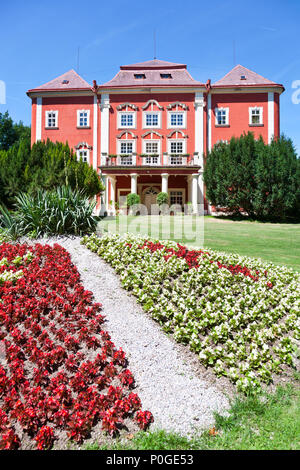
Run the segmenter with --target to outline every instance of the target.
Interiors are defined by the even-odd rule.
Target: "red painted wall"
[[[188,106],[187,115],[186,128],[181,130],[188,135],[186,149],[186,153],[193,155],[194,151],[195,131],[195,114],[194,103],[195,97],[194,93],[167,93],[163,94],[115,94],[110,95],[110,104],[109,143],[109,152],[112,154],[118,154],[117,143],[117,136],[124,130],[118,129],[117,122],[117,105],[127,102],[137,105],[136,118],[136,129],[130,129],[137,136],[136,143],[136,150],[137,154],[143,154],[142,143],[142,134],[150,130],[143,128],[143,107],[148,100],[154,99],[164,108],[161,111],[161,128],[155,130],[163,136],[161,146],[161,153],[168,152],[167,143],[167,136],[172,130],[167,128],[167,105],[174,102],[178,101]],[[137,162],[141,162],[139,156]]]
[[[66,142],[67,141],[71,148],[75,149],[75,146],[81,142],[86,142],[88,145],[93,146],[93,96],[72,96],[68,97],[44,97],[42,101],[42,140],[47,140],[47,138],[55,142],[56,141]],[[77,110],[81,109],[90,110],[90,128],[77,129]],[[58,110],[58,129],[45,129],[46,112],[52,110]],[[90,165],[93,161],[93,152],[91,149],[90,154]]]
[[[216,144],[220,140],[227,140],[229,141],[232,136],[238,137],[245,132],[251,131],[257,139],[261,134],[265,142],[268,143],[268,93],[238,93],[236,94],[212,94],[212,146]],[[256,106],[263,107],[263,126],[249,126],[249,107],[254,107]],[[217,127],[215,124],[215,108],[219,108],[225,107],[229,107],[229,127]]]

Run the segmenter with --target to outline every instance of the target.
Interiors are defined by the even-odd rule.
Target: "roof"
[[[167,69],[180,68],[184,68],[188,67],[184,64],[174,63],[160,60],[156,59],[152,59],[154,60],[151,60],[134,64],[120,66],[120,69],[126,70],[141,69],[158,69],[162,68]]]
[[[116,74],[114,78],[100,86],[100,88],[115,87],[113,88],[124,87],[133,87],[164,86],[168,87],[173,86],[203,86],[205,85],[193,79],[187,70],[187,66],[184,64],[173,63],[155,59],[144,62],[128,65],[124,65],[120,67],[120,71]],[[170,78],[162,77],[162,75],[170,75]],[[143,77],[138,78],[138,74]]]
[[[87,82],[81,77],[80,77],[73,69],[56,78],[44,84],[33,89],[29,90],[29,92],[42,91],[53,91],[74,90],[82,90],[91,89],[91,85]]]
[[[216,87],[241,86],[278,86],[278,84],[270,80],[265,78],[253,71],[252,71],[241,65],[237,65],[228,73],[221,79],[216,82],[211,86]]]

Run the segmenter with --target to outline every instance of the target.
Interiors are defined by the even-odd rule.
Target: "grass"
[[[275,393],[236,399],[232,406],[228,417],[222,417],[216,414],[216,435],[210,435],[208,430],[200,436],[190,440],[173,433],[168,433],[164,431],[146,432],[140,432],[131,440],[118,440],[113,448],[105,446],[100,447],[96,444],[87,446],[87,449],[94,450],[201,450],[217,449],[224,450],[300,450],[300,390],[290,385],[283,387],[278,387]]]
[[[235,221],[212,217],[207,217],[177,216],[173,217],[167,216],[142,216],[138,217],[128,216],[108,217],[101,222],[99,227],[105,231],[124,233],[128,232],[139,233],[162,239],[171,239],[190,246],[205,246],[211,249],[253,257],[260,258],[278,265],[284,265],[300,271],[300,224],[267,223],[244,221]]]

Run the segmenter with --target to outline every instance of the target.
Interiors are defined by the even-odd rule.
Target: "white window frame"
[[[169,139],[168,142],[168,154],[171,155],[185,155],[186,153],[186,139]],[[171,143],[173,143],[174,142],[178,142],[176,143],[182,142],[183,144],[182,148],[183,148],[182,152],[183,153],[171,152]]]
[[[177,128],[186,128],[186,111],[181,110],[175,111],[177,110],[171,110],[173,111],[168,111],[168,129]],[[183,124],[181,125],[176,125],[176,126],[171,124],[171,116],[174,114],[183,114]]]
[[[45,113],[45,128],[48,129],[54,129],[58,128],[58,111],[56,110],[47,110]],[[54,114],[55,116],[55,125],[51,126],[49,126],[49,114]]]
[[[143,154],[150,154],[148,155],[155,154],[153,155],[158,154],[160,157],[161,153],[161,143],[160,139],[143,139]],[[146,144],[148,143],[152,143],[150,144],[156,143],[158,144],[158,148],[157,152],[147,152],[146,149]]]
[[[85,161],[82,156],[81,153],[82,152],[86,152],[86,160],[87,158],[86,162],[89,163],[90,161],[90,150],[85,148],[81,148],[76,150],[77,158],[78,162],[79,161],[81,157],[83,161]]]
[[[143,111],[143,128],[146,129],[148,128],[153,129],[157,129],[161,128],[161,111],[156,111],[157,110],[153,111]],[[146,122],[146,115],[148,115],[149,114],[154,115],[154,114],[158,115],[158,123],[155,127],[155,125],[147,125]]]
[[[123,139],[118,140],[118,155],[122,156],[123,155],[131,155],[135,153],[136,151],[136,143],[134,139]],[[126,152],[127,153],[122,154],[121,151],[121,144],[124,143],[132,143],[132,152],[131,154]]]
[[[118,111],[117,121],[117,125],[119,129],[135,129],[136,127],[136,112],[134,111]],[[121,120],[122,115],[125,115],[123,114],[129,115],[129,114],[133,116],[133,124],[130,126],[126,125],[122,125]]]
[[[90,110],[84,109],[80,109],[82,110],[77,110],[77,127],[80,128],[86,128],[90,127]],[[87,124],[85,125],[80,125],[80,113],[87,113]]]
[[[226,126],[230,125],[229,124],[229,109],[227,106],[226,108],[222,107],[218,107],[216,108],[215,109],[215,125],[219,127]],[[218,119],[218,111],[225,111],[225,123],[219,124]]]
[[[258,126],[263,125],[263,107],[257,106],[253,106],[255,107],[249,107],[249,125],[252,126]],[[260,123],[253,123],[252,120],[252,116],[253,118],[252,111],[255,110],[259,110]]]

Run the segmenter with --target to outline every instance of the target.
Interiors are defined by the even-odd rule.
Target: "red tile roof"
[[[205,85],[193,79],[187,70],[187,66],[184,64],[173,63],[155,59],[149,61],[128,65],[124,65],[120,67],[120,70],[113,79],[100,86],[100,88],[119,87],[137,87],[160,86],[203,86]],[[160,74],[170,74],[171,78],[163,78]],[[146,77],[140,78],[134,77],[137,75],[143,75]]]
[[[253,86],[257,85],[268,86],[274,86],[279,85],[274,82],[270,80],[265,78],[241,65],[237,65],[228,73],[221,79],[216,82],[211,86],[216,87],[241,86]]]
[[[91,89],[91,85],[82,78],[72,69],[60,76],[44,84],[33,89],[29,90],[29,92],[36,91],[51,91],[60,90],[58,91],[67,90],[82,90]]]

